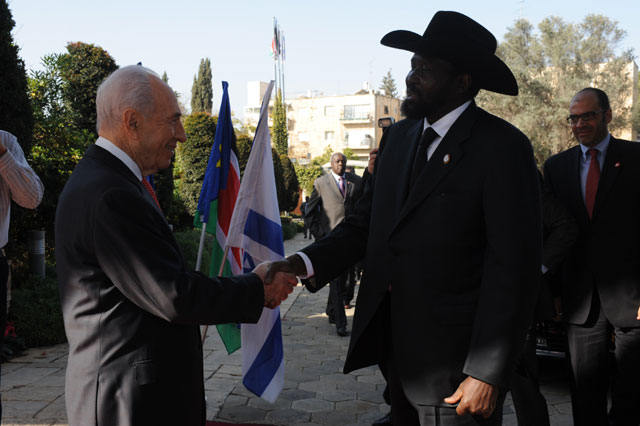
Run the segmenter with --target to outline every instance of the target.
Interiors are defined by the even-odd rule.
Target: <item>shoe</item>
[[[348,335],[349,333],[346,328],[347,327],[342,327],[337,329],[337,334],[342,337],[344,337]]]
[[[335,324],[335,320],[333,316],[329,316],[328,318],[329,324]]]
[[[388,413],[388,414],[376,420],[372,423],[372,426],[392,426],[391,412]]]

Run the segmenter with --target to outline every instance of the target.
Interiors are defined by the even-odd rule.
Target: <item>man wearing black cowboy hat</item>
[[[364,255],[364,273],[359,291],[345,373],[386,361],[394,425],[500,425],[504,391],[523,343],[526,329],[532,317],[541,261],[541,226],[538,178],[530,141],[517,128],[477,107],[473,99],[480,88],[514,96],[518,92],[516,80],[506,65],[495,56],[496,41],[489,31],[468,17],[455,12],[437,12],[423,36],[406,31],[393,31],[384,37],[381,44],[414,52],[407,78],[407,96],[402,106],[406,118],[385,131],[374,169],[355,212],[326,237],[284,261],[271,265],[271,271],[289,268],[308,279],[302,282],[313,292]]]

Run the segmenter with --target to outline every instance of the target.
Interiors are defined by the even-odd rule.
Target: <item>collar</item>
[[[608,148],[611,136],[609,132],[604,139],[599,143],[595,146],[592,148],[597,150],[602,154],[602,157],[604,157]],[[587,152],[590,148],[582,144],[579,144],[583,157],[587,157]]]
[[[106,150],[117,158],[122,162],[132,171],[139,181],[141,181],[143,177],[138,165],[121,149],[106,138],[100,136],[94,144]]]
[[[331,173],[336,181],[340,178],[342,178],[346,180],[345,177],[346,172],[341,176],[337,174],[331,170]]]
[[[436,132],[440,138],[444,138],[446,134],[455,122],[471,103],[471,99],[458,107],[454,109],[439,119],[434,123],[430,124],[425,117],[424,119],[423,132],[429,127],[432,127]]]

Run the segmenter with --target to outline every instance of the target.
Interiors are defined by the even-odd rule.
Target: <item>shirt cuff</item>
[[[307,273],[308,274],[304,276],[300,276],[301,279],[306,279],[311,277],[314,276],[314,270],[311,262],[307,255],[305,253],[298,251],[300,252],[296,252],[296,255],[300,256],[303,261],[304,262]]]

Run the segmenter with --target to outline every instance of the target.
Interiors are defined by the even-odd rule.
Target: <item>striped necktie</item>
[[[150,184],[147,179],[143,177],[142,179],[142,183],[145,188],[147,191],[151,196],[158,207],[162,212],[162,210],[158,200],[155,192],[153,188]]]

